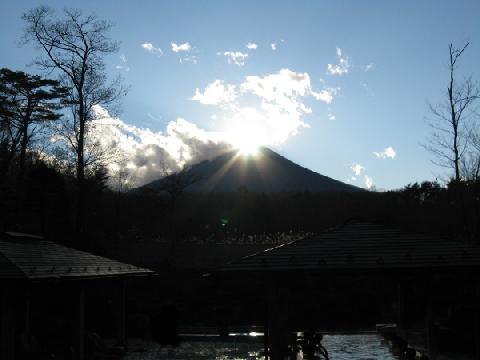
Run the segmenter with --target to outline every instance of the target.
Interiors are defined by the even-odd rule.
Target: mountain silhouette
[[[185,178],[197,180],[187,187],[185,191],[200,192],[228,192],[245,191],[269,193],[274,192],[300,192],[304,191],[319,192],[329,191],[334,192],[345,192],[362,191],[363,189],[338,181],[305,168],[287,159],[270,149],[264,147],[259,149],[256,155],[243,155],[236,151],[229,151],[211,160],[207,160],[192,166],[185,172]],[[142,187],[160,191],[164,186],[164,179],[158,179]]]

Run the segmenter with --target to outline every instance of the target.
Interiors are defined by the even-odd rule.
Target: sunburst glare
[[[243,115],[241,119],[237,119],[227,132],[228,141],[237,149],[241,155],[250,156],[256,156],[260,147],[269,144],[269,138],[266,133],[265,129],[263,129],[257,121],[258,113],[257,115],[255,109],[250,109],[251,111],[247,114],[240,114]]]

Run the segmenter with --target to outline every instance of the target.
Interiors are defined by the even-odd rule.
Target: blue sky
[[[182,129],[193,123],[197,128],[187,132],[193,137],[218,138],[218,133],[236,133],[258,128],[265,132],[256,142],[264,143],[296,163],[328,176],[363,187],[372,182],[380,189],[398,188],[415,181],[432,180],[438,175],[444,175],[444,170],[433,165],[430,154],[422,148],[430,131],[424,120],[430,116],[427,103],[440,101],[448,82],[447,64],[449,42],[462,46],[467,41],[472,42],[462,59],[459,73],[480,78],[480,27],[478,23],[479,1],[416,1],[402,2],[380,1],[141,1],[82,1],[80,9],[116,23],[110,35],[121,42],[120,52],[105,59],[111,77],[120,72],[131,89],[123,101],[122,122],[146,132],[162,143],[168,126],[179,128],[178,117],[185,120]],[[26,67],[37,52],[31,47],[18,47],[23,25],[21,14],[43,2],[29,1],[3,1],[0,16],[0,66],[35,72],[35,67]],[[286,94],[259,93],[268,83],[276,88],[278,82],[284,85]],[[48,5],[56,9],[80,6],[77,1],[49,1]],[[268,117],[289,109],[283,122]],[[208,148],[201,147],[191,154],[192,159],[203,158],[198,153]],[[258,111],[258,117],[247,118],[251,111]],[[174,52],[172,42],[181,47]],[[242,62],[239,53],[248,55]],[[273,106],[263,108],[265,101]]]

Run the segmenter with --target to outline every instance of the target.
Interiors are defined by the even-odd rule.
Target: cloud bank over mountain
[[[93,121],[94,129],[91,134],[91,141],[99,143],[104,150],[115,149],[117,155],[107,167],[111,176],[115,177],[121,170],[129,172],[127,179],[131,186],[138,186],[159,178],[169,173],[179,170],[186,165],[213,158],[226,151],[231,150],[231,145],[222,140],[219,134],[202,130],[193,123],[181,118],[169,122],[165,132],[156,132],[146,128],[141,128],[129,124],[118,118],[111,116],[103,107],[97,106],[95,110],[96,119]]]
[[[190,99],[202,105],[216,107],[216,111],[221,115],[218,120],[221,131],[206,131],[197,126],[194,122],[181,118],[169,122],[164,132],[137,127],[109,114],[105,109],[99,106],[95,107],[94,130],[91,134],[91,141],[100,144],[105,150],[116,149],[116,160],[108,164],[110,175],[114,178],[120,171],[128,173],[128,180],[132,186],[139,186],[189,165],[205,160],[209,160],[233,148],[245,146],[246,141],[254,146],[273,146],[283,143],[296,134],[299,130],[311,126],[304,120],[305,116],[312,113],[312,109],[306,105],[306,99],[310,98],[325,104],[331,104],[338,90],[331,88],[314,89],[309,74],[282,69],[275,73],[259,76],[246,76],[240,84],[229,84],[222,80],[216,80],[209,84],[202,90],[197,88]],[[184,46],[175,44],[177,49]]]

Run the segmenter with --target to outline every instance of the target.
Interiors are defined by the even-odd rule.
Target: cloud
[[[364,178],[365,186],[368,188],[366,189],[371,189],[375,186],[373,178],[369,176],[365,175]]]
[[[327,73],[331,75],[343,75],[347,73],[348,73],[350,66],[349,60],[347,56],[342,55],[342,51],[340,48],[336,48],[337,55],[339,62],[338,64],[334,65],[333,65],[329,63],[327,66]]]
[[[122,64],[118,64],[114,67],[118,70],[123,70],[127,72],[130,71],[130,67],[127,65],[128,61],[125,55],[123,55],[123,54],[119,56],[121,63]]]
[[[159,57],[163,55],[163,51],[159,48],[156,47],[151,43],[146,42],[146,43],[141,44],[141,47],[146,51],[152,54],[154,54],[158,56]]]
[[[181,52],[187,52],[191,50],[191,45],[187,42],[179,45],[173,42],[171,44],[171,50],[176,53]]]
[[[188,42],[180,44],[180,45],[173,42],[171,44],[171,51],[178,54],[179,63],[183,64],[184,63],[188,63],[197,64],[198,62],[198,58],[196,55],[192,55],[190,52],[193,50],[192,46]]]
[[[271,43],[270,48],[271,46],[272,51],[276,51],[278,48],[279,43],[284,43],[284,41],[282,38],[279,42],[275,42]]]
[[[203,93],[197,88],[195,91],[195,95],[190,99],[192,100],[199,101],[201,104],[214,105],[225,103],[232,103],[235,99],[236,96],[235,91],[235,85],[225,85],[223,81],[219,80],[215,80],[214,82],[210,84],[205,88]]]
[[[393,159],[396,157],[396,151],[392,148],[394,147],[389,146],[382,151],[380,152],[373,152],[373,153],[377,158],[386,159],[388,158]]]
[[[308,97],[327,103],[331,102],[335,93],[332,89],[317,91],[312,90],[311,80],[308,73],[295,72],[288,69],[282,69],[278,72],[261,76],[248,76],[238,85],[232,85],[216,80],[205,88],[203,93],[197,88],[192,99],[198,101],[203,104],[216,105],[223,114],[224,124],[226,129],[225,139],[233,143],[240,137],[249,138],[251,142],[260,145],[275,145],[285,142],[290,136],[295,135],[301,128],[310,127],[304,120],[304,116],[311,113],[312,109],[305,105],[304,99]]]
[[[147,128],[140,128],[129,124],[118,118],[111,117],[105,109],[97,105],[94,109],[96,117],[93,122],[94,130],[91,135],[92,141],[97,142],[105,149],[114,148],[118,150],[117,160],[108,164],[109,175],[115,177],[121,169],[128,172],[128,181],[131,186],[139,186],[162,177],[166,174],[179,170],[186,165],[213,158],[230,149],[231,145],[222,140],[218,133],[205,131],[185,119],[179,118],[168,123],[165,133],[153,131]]]
[[[256,50],[258,47],[259,46],[255,43],[250,42],[246,44],[246,48],[250,50]]]
[[[365,170],[365,167],[359,164],[358,164],[355,163],[351,165],[350,168],[354,173],[356,176],[360,176]]]
[[[328,104],[332,102],[335,95],[336,95],[337,91],[337,89],[335,88],[327,88],[320,91],[321,92],[316,92],[312,91],[312,95],[318,100],[328,103]]]
[[[185,56],[180,58],[179,61],[182,64],[188,62],[193,63],[191,64],[196,64],[198,63],[198,59],[197,56],[193,55],[188,55],[190,56]]]
[[[349,168],[353,171],[354,175],[349,178],[347,182],[356,182],[357,180],[361,180],[362,175],[363,175],[363,179],[366,189],[371,189],[375,187],[373,178],[365,173],[366,168],[363,166],[357,163],[353,163]]]
[[[227,57],[229,65],[230,64],[234,64],[240,67],[244,65],[247,58],[248,58],[248,54],[239,52],[240,51],[235,52],[229,51],[227,51],[222,54],[226,57]]]
[[[374,64],[372,63],[367,64],[364,68],[364,71],[367,72],[371,70],[372,68],[373,70]]]

